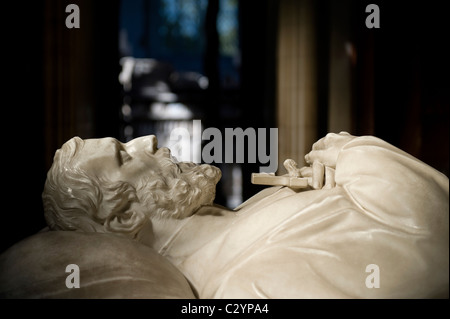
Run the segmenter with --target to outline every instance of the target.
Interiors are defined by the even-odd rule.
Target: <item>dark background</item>
[[[120,70],[117,40],[119,1],[64,1],[48,0],[44,1],[2,1],[2,46],[2,146],[3,186],[2,197],[4,205],[2,217],[3,224],[0,252],[45,226],[41,198],[44,182],[54,151],[75,134],[84,138],[110,136],[119,137],[120,88],[117,77]],[[357,47],[360,63],[355,67],[353,97],[353,135],[366,134],[369,129],[377,136],[403,149],[448,175],[449,91],[449,52],[444,43],[448,41],[444,1],[355,1],[351,3],[353,40]],[[276,28],[278,16],[277,1],[273,0],[239,1],[242,59],[240,103],[243,109],[241,120],[248,127],[275,127],[276,77]],[[328,38],[326,25],[330,1],[317,1],[321,34],[319,54],[326,56]],[[71,2],[79,4],[81,12],[81,29],[70,30],[65,27],[65,6]],[[365,6],[369,3],[379,4],[381,12],[381,29],[365,29]],[[244,189],[244,200],[259,189],[246,182]],[[326,133],[326,120],[323,116],[320,120],[319,134]],[[244,173],[255,172],[255,167],[249,166]],[[321,67],[326,71],[326,60]],[[326,104],[320,112],[326,113]]]

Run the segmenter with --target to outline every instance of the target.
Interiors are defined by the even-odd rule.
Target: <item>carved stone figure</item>
[[[449,181],[447,177],[412,156],[377,138],[370,136],[355,137],[343,132],[339,134],[329,134],[314,144],[311,152],[305,156],[307,166],[299,169],[292,159],[285,162],[291,187],[281,186],[268,187],[233,210],[214,204],[215,187],[221,176],[220,170],[213,166],[177,162],[166,148],[157,148],[156,136],[141,137],[124,144],[112,138],[82,140],[76,137],[68,141],[56,153],[44,187],[43,200],[48,229],[19,242],[0,256],[0,296],[10,298],[411,298],[448,297],[449,253]],[[80,288],[67,288],[65,271],[68,264],[76,264],[80,270]],[[264,183],[271,183],[272,176],[262,176]],[[304,178],[308,186],[291,181]]]

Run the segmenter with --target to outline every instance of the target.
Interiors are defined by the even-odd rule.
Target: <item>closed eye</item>
[[[120,165],[123,165],[132,159],[132,157],[124,150],[120,150],[120,154],[119,157],[120,161]]]

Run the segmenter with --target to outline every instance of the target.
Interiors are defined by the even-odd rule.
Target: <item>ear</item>
[[[134,210],[132,209],[133,205],[128,210],[109,216],[105,222],[105,227],[108,232],[117,233],[123,233],[128,235],[134,237],[145,224],[147,220],[147,216],[138,208]]]

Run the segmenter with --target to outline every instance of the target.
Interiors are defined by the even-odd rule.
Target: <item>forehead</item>
[[[79,151],[84,155],[91,155],[95,156],[95,154],[114,153],[115,153],[120,142],[114,138],[113,138],[107,137],[109,138],[89,139],[84,140],[83,146],[81,150]]]
[[[77,153],[75,160],[77,166],[84,166],[88,164],[97,163],[105,163],[109,159],[113,159],[117,151],[120,142],[113,138],[102,138],[98,139],[88,139],[84,140],[83,146]]]

